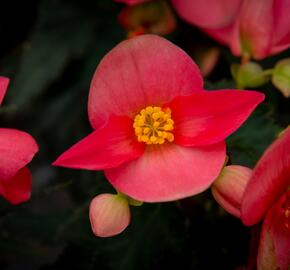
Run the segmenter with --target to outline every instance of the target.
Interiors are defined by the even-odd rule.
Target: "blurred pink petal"
[[[14,204],[18,204],[26,201],[30,199],[31,192],[32,186],[32,177],[30,172],[28,168],[25,167],[21,169],[10,179],[4,181],[0,181],[0,194],[7,200],[11,203]]]
[[[212,72],[216,65],[219,59],[220,53],[220,49],[216,47],[212,47],[208,48],[202,49],[197,49],[195,55],[194,60],[195,59],[200,69],[203,76],[204,77],[206,77]]]
[[[120,233],[126,229],[130,222],[130,211],[128,202],[126,198],[118,195],[106,194],[102,194],[95,197],[92,201],[90,205],[90,209],[89,213],[91,225],[93,231],[96,236],[103,237],[107,237],[114,236]]]
[[[14,176],[16,173],[30,162],[35,154],[38,150],[38,147],[34,139],[28,134],[24,132],[17,130],[12,129],[0,128],[0,181],[4,181]]]
[[[171,0],[178,14],[185,20],[193,24],[203,28],[212,29],[216,29],[225,27],[232,23],[232,22],[236,17],[242,0]]]
[[[9,78],[3,77],[0,76],[0,106],[2,102],[6,93],[9,83]]]

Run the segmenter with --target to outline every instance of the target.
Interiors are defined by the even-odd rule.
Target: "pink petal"
[[[28,168],[25,167],[20,170],[11,178],[4,181],[0,181],[0,194],[11,203],[14,204],[18,204],[26,201],[30,199],[31,192],[32,186],[32,177],[30,172]]]
[[[252,174],[252,170],[246,167],[237,165],[231,165],[225,167],[220,174],[217,180],[213,183],[212,188],[212,193],[217,202],[228,212],[236,217],[240,218],[240,208],[242,200],[243,195],[247,184]]]
[[[3,77],[0,76],[0,106],[6,93],[7,87],[8,89],[9,82],[9,78]]]
[[[177,12],[183,19],[192,24],[200,27],[205,28],[216,29],[224,27],[232,23],[237,15],[239,9],[242,1],[240,0],[192,0],[171,0]]]
[[[267,214],[263,224],[261,235],[259,248],[258,255],[258,270],[274,269],[287,270],[290,264],[290,244],[289,215],[287,222],[283,206],[286,202],[286,193],[273,206]],[[287,223],[288,224],[286,228],[286,221]],[[272,264],[272,268],[270,267]]]
[[[290,18],[289,14],[290,6],[290,1],[281,0],[277,0],[273,2],[274,6],[273,10],[274,22],[274,26],[275,32],[274,30],[273,37],[272,46],[275,46],[279,44],[286,46],[285,47],[290,46],[290,40],[288,37],[288,42],[286,42],[286,36],[290,37],[290,26],[289,28],[290,22]]]
[[[147,202],[170,201],[194,195],[203,191],[209,187],[219,174],[225,160],[225,145],[223,142],[218,144],[196,148],[183,147],[173,144],[166,144],[159,146],[148,147],[145,152],[140,158],[122,165],[116,168],[106,170],[105,174],[110,182],[117,190],[126,194],[135,199]]]
[[[102,194],[95,197],[92,201],[90,205],[90,220],[92,229],[95,235],[101,237],[108,237],[116,235],[122,232],[129,225],[130,219],[130,211],[128,202],[126,198],[118,195],[106,194]]]
[[[240,18],[240,33],[242,42],[244,49],[254,56],[255,59],[261,59],[269,55],[271,49],[272,37],[273,39],[272,33],[274,33],[273,26],[274,22],[273,13],[273,0],[254,1],[252,0],[244,0],[241,11]]]
[[[28,134],[24,132],[12,129],[0,128],[0,180],[5,180],[10,178],[14,176],[18,171],[29,163],[32,159],[35,154],[38,150],[38,147],[34,139]]]
[[[259,222],[268,210],[281,195],[282,193],[286,191],[290,183],[290,127],[284,131],[284,132],[264,153],[254,169],[252,178],[250,180],[246,188],[242,204],[242,222],[247,225],[252,225]]]
[[[125,162],[138,158],[144,151],[144,144],[137,142],[133,127],[133,121],[129,118],[125,116],[112,116],[106,125],[96,130],[73,146],[59,157],[53,164],[54,165],[73,168],[79,168],[91,170],[100,170],[118,166]]]
[[[153,35],[143,35],[122,42],[104,57],[97,69],[95,73],[91,84],[88,107],[90,120],[94,129],[103,124],[111,114],[133,116],[146,106],[153,105],[159,106],[179,95],[188,95],[198,90],[202,90],[203,82],[197,66],[187,54],[175,45],[163,38]]]
[[[282,39],[279,43],[273,45],[271,49],[271,54],[275,54],[287,49],[290,47],[290,33]]]
[[[241,126],[258,104],[263,101],[264,95],[261,93],[253,91],[225,90],[221,90],[217,91],[209,91],[197,92],[190,96],[175,98],[171,103],[164,105],[164,107],[168,106],[172,111],[172,117],[175,123],[174,133],[175,139],[175,143],[185,146],[195,146],[213,144],[222,141]]]

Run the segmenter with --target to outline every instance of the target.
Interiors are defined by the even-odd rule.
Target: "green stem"
[[[274,70],[275,69],[266,69],[268,70],[264,70],[263,73],[263,74],[267,76],[268,75],[272,75]]]

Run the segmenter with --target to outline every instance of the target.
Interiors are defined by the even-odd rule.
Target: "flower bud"
[[[129,225],[130,219],[130,212],[129,205],[128,201],[126,197],[119,194],[118,195],[108,194],[102,194],[95,197],[90,204],[90,208],[89,213],[91,225],[93,231],[96,236],[104,237],[108,237],[116,235],[122,232]]]
[[[277,62],[275,66],[273,71],[272,82],[274,84],[276,88],[280,90],[283,95],[287,98],[290,97],[290,58],[288,58]]]
[[[203,77],[207,77],[212,71],[215,67],[219,59],[220,53],[220,49],[217,47],[208,47],[204,46],[201,48],[196,48],[194,55],[194,59],[195,59],[197,63],[200,68]]]
[[[251,176],[252,170],[246,167],[237,165],[231,165],[225,167],[222,171],[218,178],[213,184],[211,189],[213,195],[215,199],[220,205],[222,207],[228,212],[233,215],[239,218],[240,216],[240,207],[242,199],[243,194],[247,183]]]
[[[241,65],[237,64],[233,64],[231,67],[231,73],[237,84],[238,88],[253,87],[255,88],[260,86],[264,84],[270,80],[270,74],[267,74],[269,73],[263,71],[262,67],[258,64],[254,62],[250,62]]]

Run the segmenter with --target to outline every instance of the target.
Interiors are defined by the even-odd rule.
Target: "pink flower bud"
[[[212,193],[217,202],[228,212],[233,215],[239,218],[240,216],[240,207],[243,195],[246,185],[252,174],[252,170],[246,167],[237,165],[231,165],[225,167],[218,178],[212,186]]]
[[[121,195],[106,194],[102,194],[95,197],[92,201],[90,205],[89,215],[92,229],[95,235],[101,237],[108,237],[116,235],[122,232],[129,225],[130,219],[130,211],[128,201],[126,197]]]

